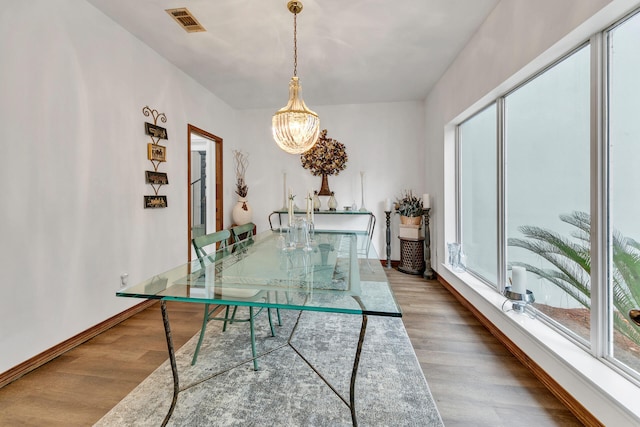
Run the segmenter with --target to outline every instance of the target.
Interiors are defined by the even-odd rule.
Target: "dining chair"
[[[253,244],[253,233],[256,225],[250,221],[249,223],[232,227],[231,231],[233,239],[233,252],[244,249]],[[267,311],[273,337],[275,334],[272,324],[272,319],[271,310],[269,307]],[[282,326],[281,317],[279,309],[276,309],[278,321],[278,326]]]
[[[237,306],[234,306],[232,315],[229,316],[229,305],[217,304],[209,304],[205,304],[203,321],[199,339],[193,356],[191,364],[195,365],[204,337],[207,325],[212,320],[224,321],[222,332],[226,332],[227,324],[232,324],[238,322],[249,322],[254,370],[258,370],[258,365],[256,355],[256,349],[254,327],[254,319],[263,309],[259,308],[256,313],[254,306],[249,306],[249,318],[236,319]],[[232,233],[228,230],[222,230],[217,232],[212,233],[192,239],[192,243],[200,263],[203,268],[208,264],[214,263],[231,254],[227,244]],[[249,296],[246,295],[246,290],[239,290],[235,296],[235,290],[231,288],[225,288],[221,290],[222,296],[226,295],[235,299],[241,298],[247,301],[256,301],[265,299],[263,292],[257,292],[253,295]],[[224,306],[224,317],[216,317],[216,313]],[[276,335],[271,321],[271,317],[269,312],[269,319],[272,336]],[[207,251],[210,246],[211,250]]]
[[[247,247],[253,243],[253,232],[255,228],[255,224],[251,222],[250,223],[235,226],[231,228],[231,232],[233,239],[234,246],[233,247],[233,251],[243,249]]]
[[[228,255],[227,244],[231,234],[229,230],[223,230],[196,237],[191,240],[202,269],[207,264],[205,261],[212,263]],[[225,316],[222,320],[224,321],[223,328],[223,332],[226,331],[228,320],[229,306],[224,306],[220,304],[210,304],[206,303],[204,309],[204,317],[199,339],[193,356],[191,364],[195,365],[204,336],[208,322],[215,319],[214,315],[220,308],[225,307]],[[207,248],[212,246],[214,245],[211,256],[207,252]]]

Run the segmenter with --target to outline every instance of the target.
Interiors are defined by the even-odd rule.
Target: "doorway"
[[[223,199],[222,194],[223,182],[223,171],[222,138],[189,124],[188,126],[188,256],[190,262],[195,256],[191,241],[195,237],[223,229]]]

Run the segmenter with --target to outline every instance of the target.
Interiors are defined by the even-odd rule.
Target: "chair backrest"
[[[234,251],[245,248],[253,243],[253,231],[255,227],[254,223],[251,222],[246,224],[232,227],[231,232],[233,239],[234,246],[233,249]]]
[[[228,240],[231,234],[227,229],[196,237],[192,241],[197,256],[204,268],[204,262],[207,258],[210,262],[214,262],[226,255],[227,253],[226,249]],[[216,255],[210,256],[207,252],[206,247],[217,244],[220,243],[219,247],[216,245],[211,251]]]

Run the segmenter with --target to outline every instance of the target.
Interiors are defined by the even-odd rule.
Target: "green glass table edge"
[[[160,296],[156,298],[148,298],[144,296],[139,296],[142,298],[181,302],[196,303],[215,305],[224,305],[244,307],[248,306],[297,311],[307,311],[342,314],[365,315],[370,315],[386,317],[402,317],[402,312],[399,306],[397,312],[373,310],[363,310],[344,308],[325,307],[293,304],[267,303],[253,301],[241,302],[234,300],[215,300],[214,304],[210,300],[204,299],[184,298],[172,296]],[[127,294],[119,296],[133,297],[133,295]]]
[[[386,283],[382,290],[384,305],[386,309],[379,309],[379,304],[363,308],[355,308],[345,307],[338,304],[334,306],[310,305],[304,305],[297,303],[264,302],[255,300],[245,301],[235,299],[213,298],[194,296],[167,295],[162,293],[166,288],[150,292],[141,292],[138,288],[148,282],[151,283],[154,278],[169,280],[172,286],[178,280],[174,276],[181,276],[188,272],[197,272],[201,266],[199,260],[194,260],[156,275],[141,282],[116,291],[116,297],[127,297],[188,302],[208,304],[218,304],[234,306],[253,306],[322,312],[328,312],[352,314],[372,314],[370,315],[402,317],[401,309],[389,284],[388,279],[381,265],[377,266],[378,272],[373,271],[373,267],[367,265],[369,261],[380,262],[374,258],[360,258],[354,253],[349,258],[349,272],[350,280],[354,280],[352,276],[356,276],[355,286],[359,289],[360,294],[353,294],[346,291],[328,291],[321,289],[315,289],[319,294],[326,293],[339,295],[343,302],[349,298],[363,298],[367,304],[371,303],[366,298],[380,296],[373,293],[366,294],[366,283]],[[278,235],[277,231],[267,230],[255,236],[255,245],[259,245],[263,241]],[[322,230],[317,234],[341,234],[355,238],[354,233],[343,230],[330,231]],[[374,279],[384,278],[381,280],[361,280],[361,271],[365,274],[374,275]],[[301,289],[293,288],[288,291],[297,292]],[[269,291],[286,291],[275,289],[269,289]],[[256,289],[260,289],[262,285],[256,285]],[[365,272],[368,267],[371,273]],[[355,247],[351,246],[352,252]]]

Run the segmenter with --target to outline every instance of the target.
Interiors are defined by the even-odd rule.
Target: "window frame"
[[[590,279],[591,283],[590,338],[587,342],[556,321],[538,312],[539,319],[634,383],[640,386],[640,372],[631,368],[616,358],[613,349],[613,302],[612,297],[611,234],[609,196],[609,103],[610,35],[613,30],[640,13],[638,8],[605,28],[593,34],[548,64],[472,112],[455,125],[455,242],[462,243],[462,226],[461,155],[460,127],[493,105],[496,109],[497,189],[497,283],[493,284],[481,275],[471,270],[466,271],[484,284],[503,295],[507,280],[507,268],[506,195],[507,191],[506,172],[507,149],[505,138],[505,98],[551,69],[578,51],[589,46],[590,56],[589,144],[590,148],[589,177],[591,232],[591,268]]]

